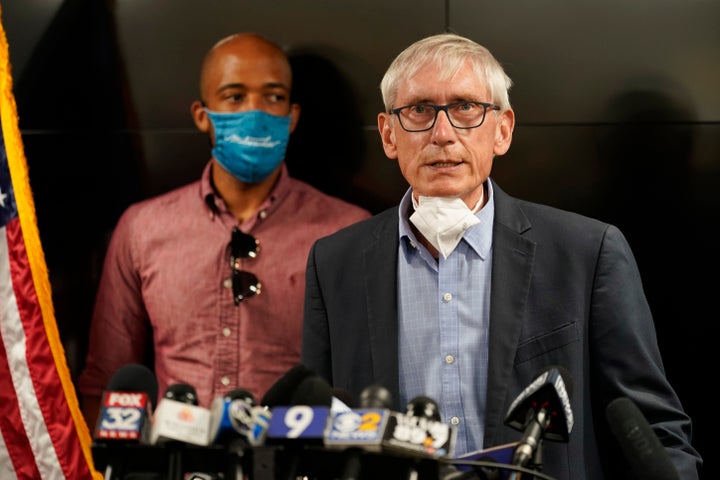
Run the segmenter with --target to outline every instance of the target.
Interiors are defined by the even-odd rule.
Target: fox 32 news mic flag
[[[80,412],[55,320],[48,274],[37,228],[35,213],[13,95],[8,46],[4,29],[0,23],[0,235],[0,479],[81,479],[102,478],[93,468],[89,430]]]

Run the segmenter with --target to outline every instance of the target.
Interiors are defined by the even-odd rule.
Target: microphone
[[[331,448],[351,449],[355,447],[360,447],[364,450],[379,452],[390,414],[389,408],[392,404],[392,397],[389,391],[382,386],[372,385],[364,389],[361,393],[359,407],[346,410],[331,411],[331,417],[328,423],[324,438],[324,446]]]
[[[332,402],[331,386],[322,378],[309,372],[306,367],[292,369],[274,385],[270,389],[263,399],[274,405],[266,436],[266,445],[276,445],[282,449],[283,460],[277,463],[283,466],[283,475],[278,474],[275,478],[294,479],[299,476],[298,471],[301,461],[300,451],[311,446],[323,446],[323,440]],[[288,402],[283,405],[278,405],[274,402]]]
[[[612,432],[619,443],[626,459],[629,463],[632,470],[639,480],[681,480],[679,475],[667,452],[638,407],[628,397],[619,397],[610,402],[606,409],[606,417]]]
[[[130,445],[139,445],[148,444],[150,440],[150,427],[153,408],[157,401],[158,385],[157,379],[151,370],[141,364],[128,364],[119,368],[112,376],[102,397],[94,434],[92,449],[94,462],[100,468],[104,467],[104,479],[121,478],[126,470],[130,453],[126,447]]]
[[[195,388],[185,383],[177,383],[169,386],[166,391],[164,396],[160,401],[153,417],[150,439],[151,443],[156,444],[172,443],[177,444],[189,444],[207,446],[210,442],[210,410],[199,406]]]
[[[210,422],[209,433],[210,443],[224,445],[230,450],[237,451],[248,446],[259,446],[263,444],[271,416],[270,410],[265,407],[256,405],[253,394],[244,388],[238,388],[227,392],[224,396],[215,398],[210,407]]]
[[[157,403],[158,385],[155,375],[145,366],[138,364],[128,364],[118,369],[111,378],[101,400],[101,409],[97,420],[94,437],[96,441],[104,443],[117,442],[146,444],[149,440],[150,422],[153,406]]]
[[[297,364],[290,369],[273,384],[264,395],[261,400],[261,404],[269,408],[282,405],[290,405],[292,400],[292,396],[302,382],[306,379],[315,375],[313,371],[301,364]]]
[[[561,366],[551,366],[546,369],[513,401],[505,418],[505,424],[523,433],[512,459],[513,465],[524,466],[534,457],[533,465],[539,469],[541,465],[540,456],[541,441],[545,438],[554,441],[567,442],[574,422],[569,397],[572,390],[571,378],[569,372]]]
[[[453,456],[457,432],[455,428],[445,423],[441,422],[438,405],[434,400],[426,396],[418,396],[408,402],[405,413],[391,412],[387,427],[382,444],[384,450],[401,454],[419,455],[425,457],[437,458]]]
[[[406,457],[403,461],[396,462],[400,469],[397,474],[404,478],[414,478],[416,474],[416,460],[441,458],[451,454],[455,444],[456,430],[440,421],[439,410],[436,402],[428,397],[419,396],[408,402],[406,413],[394,412],[388,408],[393,404],[392,396],[388,390],[378,385],[371,385],[362,391],[360,397],[360,408],[332,415],[325,438],[325,445],[329,448],[344,448],[346,457],[342,479],[347,480],[360,478],[362,467],[362,459],[366,452],[380,452],[389,454],[394,457]]]
[[[332,402],[332,395],[330,386],[325,380],[318,376],[309,376],[299,383],[296,389],[289,395],[290,401],[285,405],[272,407],[272,416],[267,434],[268,443],[276,443],[278,439],[284,444],[289,440],[322,441]]]
[[[380,385],[370,385],[361,392],[359,401],[362,408],[370,408],[391,409],[393,402],[393,398],[391,392],[386,388]]]
[[[255,406],[255,399],[251,392],[243,388],[237,388],[229,391],[221,397],[216,397],[212,402],[210,406],[210,418],[209,435],[210,443],[228,446],[232,444],[242,443],[246,443],[242,437],[241,429],[247,429],[252,420],[252,407]]]
[[[355,480],[360,478],[362,467],[362,458],[365,451],[380,452],[383,438],[390,415],[389,409],[392,404],[392,397],[389,391],[381,386],[373,385],[365,388],[360,394],[360,409],[353,408],[345,411],[332,411],[331,416],[324,439],[324,445],[331,449],[345,449],[345,459],[341,480]]]

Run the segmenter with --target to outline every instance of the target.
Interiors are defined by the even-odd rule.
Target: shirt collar
[[[252,224],[259,218],[265,218],[273,212],[291,192],[292,179],[289,174],[286,164],[283,162],[281,165],[281,172],[275,185],[257,211],[257,215],[252,218]],[[211,217],[223,213],[229,213],[223,199],[216,191],[212,183],[211,173],[213,162],[211,159],[206,165],[203,170],[200,182],[200,194],[210,212]]]
[[[475,214],[480,219],[480,223],[470,228],[464,233],[463,238],[474,251],[484,260],[488,257],[492,244],[492,233],[494,218],[494,195],[491,180],[488,178],[486,182],[488,199],[487,203]],[[413,211],[412,202],[412,186],[405,193],[399,205],[399,237],[402,241],[403,237],[408,241],[416,245],[420,245],[410,226],[409,218]]]

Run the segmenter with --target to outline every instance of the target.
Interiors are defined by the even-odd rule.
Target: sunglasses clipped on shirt
[[[256,275],[240,268],[240,263],[242,259],[249,259],[256,258],[260,250],[259,242],[256,238],[249,234],[242,232],[238,227],[234,227],[232,231],[230,245],[230,265],[232,272],[232,282],[233,298],[235,305],[238,305],[244,300],[261,293],[262,285]]]

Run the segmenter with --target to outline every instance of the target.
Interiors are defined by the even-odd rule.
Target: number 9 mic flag
[[[0,297],[0,479],[99,479],[103,477],[93,467],[90,433],[81,413],[56,324],[47,268],[40,240],[14,99],[8,45],[2,21],[2,9],[0,5]]]

